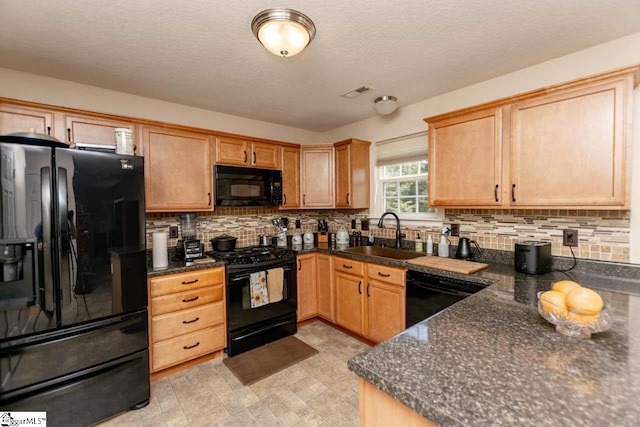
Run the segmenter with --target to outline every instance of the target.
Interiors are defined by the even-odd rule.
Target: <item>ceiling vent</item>
[[[364,93],[374,89],[375,88],[365,85],[364,85],[349,91],[341,95],[343,96],[351,99],[356,97]]]

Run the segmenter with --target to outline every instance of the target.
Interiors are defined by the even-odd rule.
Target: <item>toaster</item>
[[[531,274],[544,274],[551,271],[551,243],[547,242],[525,241],[527,242],[517,243],[515,245],[515,254],[514,258],[516,271]]]

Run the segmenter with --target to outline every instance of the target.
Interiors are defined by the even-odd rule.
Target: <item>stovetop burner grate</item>
[[[230,265],[255,264],[275,260],[295,258],[295,252],[287,248],[253,246],[251,247],[239,248],[233,251],[223,252],[210,251],[206,252],[206,255],[215,259],[225,260]]]

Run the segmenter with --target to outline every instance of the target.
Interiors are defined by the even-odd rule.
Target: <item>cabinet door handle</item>
[[[188,299],[182,299],[182,302],[187,303],[187,302],[191,302],[195,301],[199,299],[199,296],[195,296],[195,297]]]
[[[516,202],[515,193],[516,184],[512,184],[512,189],[511,193],[512,197],[512,202]]]
[[[51,127],[49,126],[47,126],[47,135],[51,136],[49,135],[51,135]]]
[[[298,260],[298,271],[301,271],[301,260]]]
[[[211,194],[212,193],[208,192],[208,206],[211,206],[212,204],[212,199]]]
[[[69,128],[67,129],[68,137],[68,142],[71,142],[71,129]]]
[[[303,194],[303,205],[306,205],[306,194]]]
[[[283,194],[283,206],[286,205],[286,194]]]
[[[378,272],[378,275],[382,277],[389,277],[392,275],[390,274],[385,274],[381,272]]]
[[[346,193],[346,204],[349,205],[350,203],[350,193]]]
[[[200,345],[200,342],[197,342],[196,344],[189,346],[185,346],[182,348],[186,350],[194,348]]]
[[[183,320],[182,323],[184,324],[188,324],[196,322],[199,320],[199,317],[194,318],[196,319],[190,320]]]
[[[359,281],[358,288],[359,295],[360,294],[362,294],[362,288],[361,290],[362,281]]]
[[[243,157],[244,155],[243,163],[247,163],[247,152],[245,151],[243,151]]]
[[[494,194],[495,202],[499,202],[498,196],[498,192],[499,186],[498,184],[495,185]]]
[[[350,269],[354,268],[350,265],[343,264],[343,268]]]
[[[370,297],[370,283],[367,283],[367,297]]]
[[[256,160],[256,154],[255,152],[251,153],[253,154],[253,163],[255,166]]]
[[[187,281],[182,281],[182,284],[185,285],[197,283],[200,280],[198,279],[193,279],[195,280]]]

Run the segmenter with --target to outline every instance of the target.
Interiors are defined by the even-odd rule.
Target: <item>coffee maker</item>
[[[176,248],[176,259],[187,261],[200,258],[202,257],[202,248],[200,240],[197,237],[198,221],[195,213],[180,214],[180,224],[182,239],[178,241],[178,244]]]

